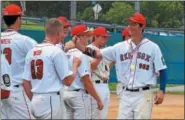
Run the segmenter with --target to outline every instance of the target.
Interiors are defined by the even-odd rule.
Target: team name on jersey
[[[144,60],[148,62],[150,61],[151,56],[145,53],[139,52],[137,52],[137,58],[140,59]],[[120,55],[120,60],[123,61],[130,59],[134,58],[133,57],[133,56],[132,52],[127,52],[129,53],[121,54]]]
[[[35,50],[37,51],[33,51],[33,56],[36,56],[41,54],[42,52],[42,50]]]
[[[1,39],[1,44],[10,44],[11,42],[11,40],[9,39]]]

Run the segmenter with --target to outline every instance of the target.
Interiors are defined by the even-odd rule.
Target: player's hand
[[[97,101],[97,105],[98,105],[97,109],[102,110],[103,109],[103,105],[102,101]]]
[[[165,95],[163,91],[161,90],[157,92],[155,98],[155,102],[153,102],[157,105],[162,103],[164,99],[164,95]]]
[[[70,41],[69,41],[65,43],[64,50],[66,52],[70,49],[76,48],[75,47],[75,46],[74,42]]]
[[[73,59],[73,64],[77,67],[79,67],[80,63],[81,65],[81,60],[79,58],[75,57]]]
[[[80,38],[76,36],[73,36],[72,40],[71,40],[75,45],[78,44],[79,44],[80,40]]]

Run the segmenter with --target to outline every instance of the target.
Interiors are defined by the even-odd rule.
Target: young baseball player
[[[78,69],[78,73],[75,78],[75,79],[70,87],[67,87],[64,92],[64,102],[66,107],[67,113],[67,119],[90,119],[89,110],[90,104],[90,100],[89,93],[96,101],[96,105],[97,109],[101,110],[103,109],[103,105],[101,100],[96,92],[90,79],[90,64],[88,60],[88,56],[85,55],[77,49],[70,49],[66,54],[69,60],[68,60],[70,63],[70,67],[72,70],[72,65],[73,65],[72,61],[74,57],[78,57],[81,61],[81,63]],[[88,39],[89,39],[88,35],[91,34],[87,29],[88,28],[84,25],[78,25],[74,27],[73,26],[71,33],[71,34],[73,37],[77,37],[80,41],[80,43],[86,46],[88,43]]]
[[[126,28],[122,30],[122,40],[125,41],[129,39],[130,39],[130,35],[129,30],[130,29]],[[122,87],[121,82],[118,81],[116,88],[117,95],[119,100],[120,100],[120,91],[122,91]],[[114,62],[113,61],[111,65],[114,65],[116,63]],[[117,71],[118,70],[116,66],[115,65],[115,70]],[[118,72],[116,72],[116,73],[117,73]]]
[[[60,16],[57,18],[61,23],[62,21],[62,23],[64,27],[64,37],[65,39],[68,35],[70,31],[71,24],[64,16]],[[63,39],[59,44],[56,44],[56,46],[64,50],[64,46],[65,44]]]
[[[104,107],[101,111],[97,109],[96,101],[91,97],[91,119],[106,119],[107,114],[108,112],[108,108],[110,97],[110,93],[108,83],[109,76],[110,72],[110,68],[109,67],[111,62],[105,59],[102,59],[100,62],[95,59],[94,59],[90,57],[91,65],[91,69],[92,73],[91,80],[92,81],[95,88],[103,103]],[[92,44],[88,45],[90,46],[87,46],[93,49],[100,49],[106,45],[107,40],[110,36],[107,32],[105,28],[103,27],[98,27],[94,29],[93,33],[93,37]]]
[[[73,81],[76,75],[77,69],[77,68],[81,62],[77,59],[73,59],[72,73],[69,69],[68,62],[68,61],[66,56],[64,52],[59,48],[55,46],[57,43],[62,42],[60,41],[64,39],[64,32],[62,23],[58,20],[54,18],[50,19],[49,19],[46,25],[45,30],[46,37],[43,43],[37,45],[30,51],[29,52],[26,57],[26,62],[24,76],[25,79],[23,84],[26,93],[30,99],[31,101],[31,108],[33,116],[38,119],[61,119],[65,113],[62,112],[61,102],[60,91],[63,87],[63,85],[70,86]]]
[[[119,104],[119,108],[118,119],[150,119],[152,111],[152,107],[153,103],[157,104],[161,104],[163,101],[165,93],[165,89],[167,77],[167,67],[165,63],[164,58],[158,45],[143,36],[143,31],[146,25],[146,20],[144,16],[140,13],[136,13],[128,19],[128,27],[130,32],[131,38],[127,41],[122,42],[110,47],[105,48],[101,51],[93,50],[87,47],[82,46],[78,40],[74,40],[75,46],[79,49],[84,53],[91,56],[98,58],[102,58],[102,56],[112,61],[116,61],[117,72],[117,76],[118,80],[122,83],[121,99]],[[153,100],[153,94],[150,88],[156,85],[157,78],[160,74],[160,90],[156,94],[155,98]]]
[[[127,28],[126,28],[122,30],[122,37],[123,41],[126,40],[128,40],[130,37],[129,29]]]
[[[20,29],[22,20],[22,15],[23,15],[22,11],[20,7],[14,4],[9,4],[4,8],[2,12],[3,16],[3,19],[7,27],[5,31],[1,33],[1,48],[2,54],[4,54],[11,68],[12,81],[12,85],[13,87],[9,97],[9,99],[11,102],[10,111],[6,114],[8,114],[9,119],[30,119],[29,106],[30,101],[27,98],[27,96],[25,96],[24,91],[22,87],[23,74],[25,61],[26,53],[27,55],[28,51],[36,45],[36,41],[35,41],[29,37],[22,35],[17,32]]]
[[[12,91],[12,85],[11,76],[11,72],[10,65],[9,65],[7,60],[6,60],[5,56],[1,54],[1,119],[9,119],[8,114],[11,103],[10,102],[8,99],[11,91]]]

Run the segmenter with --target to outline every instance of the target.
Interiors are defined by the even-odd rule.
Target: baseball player
[[[64,16],[60,16],[57,18],[61,23],[62,21],[62,23],[64,27],[64,37],[65,39],[68,35],[70,30],[71,24]],[[63,40],[58,44],[56,44],[56,46],[64,50],[64,40]]]
[[[129,30],[130,29],[126,28],[122,30],[122,40],[124,41],[130,39],[130,35]],[[122,86],[120,82],[118,80],[118,83],[116,89],[117,94],[119,99],[120,99],[120,91],[122,91]],[[111,65],[114,65],[116,63],[114,62],[113,61]],[[115,65],[115,70],[117,71],[118,70]],[[117,73],[117,72],[116,71],[116,73]]]
[[[89,110],[90,100],[89,93],[96,101],[96,105],[97,109],[102,110],[103,106],[102,102],[100,98],[96,92],[90,79],[90,64],[88,60],[88,57],[81,52],[77,49],[70,49],[66,54],[68,57],[70,64],[70,68],[72,69],[73,62],[72,64],[72,62],[74,57],[78,57],[81,61],[81,63],[78,69],[78,73],[75,78],[75,79],[70,87],[67,87],[65,91],[64,92],[64,102],[66,107],[67,113],[67,119],[90,119]],[[71,33],[71,34],[73,37],[77,37],[77,39],[80,39],[80,43],[84,45],[86,45],[88,44],[89,34],[92,34],[86,29],[88,28],[84,25],[78,25],[74,27],[73,26]]]
[[[30,119],[29,108],[29,104],[30,102],[26,95],[25,97],[24,91],[22,87],[23,74],[26,55],[31,48],[36,45],[36,41],[35,41],[29,37],[22,35],[17,32],[20,28],[21,26],[22,18],[21,18],[23,14],[21,8],[18,6],[14,4],[9,4],[4,8],[2,12],[4,21],[7,26],[7,29],[3,32],[1,34],[1,48],[2,54],[4,54],[11,68],[12,80],[12,85],[13,87],[9,97],[9,99],[11,103],[10,110],[7,114],[8,114],[9,119]]]
[[[64,34],[63,27],[62,23],[58,20],[54,18],[50,19],[49,19],[47,23],[45,29],[46,33],[45,41],[44,39],[43,43],[37,45],[30,51],[29,52],[26,57],[26,62],[24,76],[25,79],[23,83],[26,94],[27,94],[31,101],[31,108],[33,116],[38,119],[61,119],[65,113],[62,112],[61,102],[60,91],[63,87],[63,85],[70,86],[73,81],[76,75],[77,71],[77,67],[79,66],[80,62],[78,59],[74,59],[73,65],[72,68],[73,72],[69,70],[68,61],[66,56],[64,52],[59,48],[55,46],[57,43],[62,42],[60,41],[64,39]]]
[[[118,119],[150,119],[151,115],[153,102],[156,104],[160,104],[163,102],[167,77],[167,67],[165,63],[164,58],[158,45],[143,36],[143,31],[146,25],[146,20],[144,16],[140,13],[136,13],[128,19],[128,28],[130,32],[131,38],[127,41],[121,42],[113,46],[105,48],[101,51],[93,50],[87,47],[81,45],[78,40],[74,40],[75,46],[79,49],[85,54],[98,58],[102,58],[102,56],[109,60],[116,62],[117,71],[117,76],[118,80],[122,83],[121,99],[119,103],[119,108]],[[155,98],[153,100],[153,94],[150,88],[156,85],[157,78],[160,74],[160,90],[156,94]]]
[[[11,73],[10,65],[9,65],[7,60],[6,60],[5,56],[1,54],[1,119],[8,119],[9,106],[11,105],[8,99],[11,91],[12,89]]]
[[[126,28],[122,30],[122,37],[123,41],[126,40],[128,40],[130,37],[129,29],[127,28]]]
[[[104,106],[103,110],[99,111],[96,106],[96,102],[91,96],[91,102],[92,106],[91,113],[91,118],[94,119],[106,119],[106,118],[108,111],[108,107],[110,99],[110,93],[108,83],[109,76],[110,72],[110,68],[109,67],[111,62],[105,59],[102,59],[100,62],[95,59],[94,59],[90,57],[91,64],[91,68],[92,74],[91,81],[92,81],[95,88],[102,101]],[[91,43],[88,47],[92,48],[93,49],[99,49],[105,46],[108,38],[111,36],[109,35],[104,27],[98,27],[94,29],[93,33],[93,37],[92,44]]]

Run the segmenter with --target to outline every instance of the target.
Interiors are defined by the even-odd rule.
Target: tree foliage
[[[133,7],[129,4],[125,2],[114,2],[113,4],[112,2],[112,7],[110,8],[108,12],[106,12],[106,13],[103,17],[104,20],[114,23],[121,24],[130,16],[134,13],[134,11]]]
[[[148,26],[153,27],[172,27],[170,28],[176,27],[180,27],[182,25],[183,11],[183,6],[181,2],[164,2],[154,1],[156,2],[146,1],[141,3],[141,9],[142,13],[146,16],[147,20]]]
[[[141,1],[140,4],[141,11],[145,16],[147,20],[147,27],[153,27],[157,28],[161,27],[168,28],[178,28],[182,26],[183,16],[184,18],[184,12],[183,10],[185,5],[184,5],[182,1],[169,1],[171,2],[163,1]],[[71,6],[70,1],[26,1],[26,10],[25,14],[26,16],[37,17],[51,17],[66,16],[69,20],[70,16],[70,10]],[[102,10],[99,14],[99,23],[100,21],[119,24],[123,24],[125,20],[135,12],[134,7],[134,1],[125,2],[125,1],[97,1],[95,2],[100,4],[102,8]],[[90,21],[94,20],[94,16],[92,1],[77,1],[77,19],[79,20],[83,20]],[[2,3],[2,7],[3,7],[9,3],[15,3],[19,5],[20,5],[20,1],[3,1]]]

